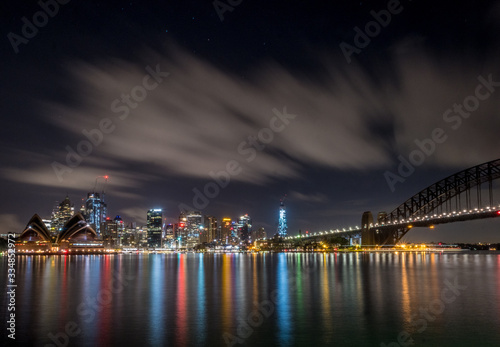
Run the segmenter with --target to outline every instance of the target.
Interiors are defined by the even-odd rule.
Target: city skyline
[[[47,203],[94,190],[96,176],[109,175],[107,204],[125,220],[144,220],[147,209],[161,205],[173,220],[184,205],[214,216],[249,214],[255,224],[274,232],[277,228],[276,201],[287,193],[288,233],[294,235],[300,230],[314,231],[360,225],[364,211],[388,212],[425,187],[462,169],[499,158],[498,113],[500,106],[497,32],[500,4],[490,0],[479,6],[465,2],[456,3],[452,10],[445,4],[428,4],[411,1],[366,2],[345,4],[243,3],[228,11],[216,10],[212,3],[138,3],[115,1],[105,4],[92,2],[59,4],[56,15],[47,15],[47,23],[36,27],[33,16],[44,9],[38,4],[10,4],[0,25],[4,34],[0,58],[3,65],[0,93],[4,102],[0,177],[4,199],[0,203],[1,233],[21,230],[33,214],[48,215]],[[407,236],[414,241],[498,241],[498,222],[492,221],[447,224],[432,230],[414,230]],[[470,233],[471,228],[481,229],[481,233]]]
[[[62,226],[72,216],[79,211],[85,217],[85,213],[81,211],[85,209],[85,198],[82,198],[82,204],[80,209],[75,210],[75,204],[67,194],[62,201],[63,202],[55,201],[50,213],[45,214],[37,212],[32,213],[42,216],[40,217],[48,220],[56,218],[58,215],[63,214],[65,219],[61,222]],[[144,218],[137,220],[128,220],[126,224],[134,223],[143,226],[147,226],[147,215],[149,211],[159,211],[166,212],[166,209],[160,206],[153,206],[148,209],[144,210]],[[192,212],[190,211],[183,210],[175,217],[173,212],[171,216],[162,218],[164,224],[171,224],[179,221],[180,217],[187,212]],[[121,217],[119,213],[107,213],[104,215],[105,219],[101,223],[110,218]],[[248,213],[242,212],[233,217],[237,220],[248,216]],[[203,217],[214,217],[207,213],[202,213]],[[86,196],[93,195],[100,193],[90,192]],[[228,213],[223,213],[220,218],[228,216]],[[277,212],[277,216],[279,216],[279,212]],[[88,224],[92,224],[90,220]],[[60,227],[56,230],[60,231]],[[48,208],[44,209],[48,211]],[[67,212],[69,210],[72,212]]]

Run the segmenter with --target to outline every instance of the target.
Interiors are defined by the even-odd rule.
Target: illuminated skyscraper
[[[117,222],[115,218],[115,220],[111,220],[111,218],[107,217],[105,221],[102,223],[101,227],[102,235],[104,243],[104,247],[109,248],[113,248],[117,246],[119,246],[118,237],[118,230],[119,222]]]
[[[148,247],[153,247],[157,248],[161,247],[162,227],[162,209],[150,209],[147,213],[147,239]]]
[[[182,247],[191,248],[200,243],[200,235],[203,231],[203,225],[202,216],[199,211],[187,211],[181,213],[179,217],[178,232],[176,238],[181,243]]]
[[[190,212],[186,212],[187,228],[188,237],[197,238],[199,238],[200,232],[200,227],[203,227],[202,218],[202,214],[198,211],[188,211]]]
[[[124,236],[125,230],[125,225],[122,218],[118,215],[114,218],[114,222],[116,223],[117,227],[117,239],[116,241],[117,245],[122,245],[122,240]]]
[[[222,218],[222,220],[220,232],[220,240],[219,240],[222,244],[226,244],[230,242],[231,238],[231,231],[232,227],[231,218]]]
[[[262,239],[267,237],[264,227],[261,227],[256,230],[252,231],[252,242],[256,240]]]
[[[247,243],[251,241],[252,229],[252,221],[249,215],[245,214],[239,218],[238,227],[238,232],[240,240]]]
[[[174,238],[174,224],[166,224],[164,219],[164,223],[163,242],[163,248],[170,248],[173,246]]]
[[[61,231],[63,227],[71,218],[74,214],[74,207],[71,203],[67,195],[64,200],[53,210],[50,226],[51,224],[51,231],[53,235],[57,235]]]
[[[277,232],[280,237],[286,237],[287,235],[287,224],[286,209],[284,203],[286,196],[286,194],[284,198],[280,200],[279,217],[278,230]]]
[[[84,216],[86,220],[97,233],[100,237],[101,233],[101,224],[106,220],[107,212],[107,206],[102,196],[102,200],[99,193],[87,193],[87,199],[85,205],[85,214]]]
[[[187,236],[187,219],[186,214],[185,212],[181,212],[179,216],[179,221],[177,225],[176,236],[177,237],[181,237],[181,239],[185,241],[185,240]]]
[[[207,214],[204,218],[204,228],[201,239],[200,240],[201,243],[206,242],[208,243],[214,241],[217,237],[217,218],[216,218],[212,216],[207,216]]]

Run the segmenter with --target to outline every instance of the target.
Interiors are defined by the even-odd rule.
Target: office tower
[[[187,232],[189,236],[195,237],[199,237],[200,229],[200,225],[201,227],[203,226],[201,213],[197,211],[188,211],[190,212],[186,212],[187,228]]]
[[[183,231],[185,224],[181,222],[173,224],[173,228],[174,238],[177,239],[182,237],[183,235]]]
[[[214,241],[217,237],[217,220],[215,217],[206,215],[204,218],[204,230],[202,235],[203,237],[200,241],[201,243],[205,242],[209,243]]]
[[[67,222],[74,214],[74,206],[72,205],[68,196],[66,196],[64,200],[55,208],[52,214],[51,221],[51,233],[56,236],[62,229]]]
[[[161,248],[162,223],[162,209],[150,209],[147,213],[147,241],[148,247]]]
[[[222,237],[222,226],[220,222],[217,226],[216,235],[216,242],[221,243]]]
[[[185,212],[181,212],[179,216],[178,227],[178,236],[184,239],[187,237],[187,219],[186,214]]]
[[[239,242],[238,222],[234,221],[231,221],[230,236],[228,244],[235,245],[239,244],[240,240]]]
[[[163,245],[164,249],[166,247],[172,247],[174,242],[175,237],[174,230],[174,225],[172,224],[164,224],[164,228],[163,239],[164,240]]]
[[[118,241],[118,226],[119,226],[116,220],[112,220],[111,218],[107,217],[105,221],[102,223],[101,228],[102,236],[104,243],[103,243],[105,248],[113,248],[119,246]]]
[[[264,227],[261,227],[256,230],[252,232],[252,242],[256,240],[262,239],[267,237]]]
[[[136,227],[135,232],[137,237],[136,246],[139,247],[147,247],[148,245],[148,231],[146,226],[139,226],[141,227]]]
[[[115,224],[116,222],[117,228],[117,245],[122,245],[122,240],[124,236],[125,229],[125,225],[122,219],[118,214],[114,219]]]
[[[101,237],[101,224],[106,220],[107,212],[107,206],[103,199],[99,193],[87,193],[87,199],[85,203],[85,219],[97,233]]]
[[[172,224],[167,224],[165,227],[165,238],[168,239],[173,239],[175,237],[174,230],[174,225]]]
[[[245,243],[249,243],[251,241],[252,223],[251,219],[247,213],[239,218],[238,225],[238,235],[240,240]]]
[[[174,224],[173,225],[173,230],[174,240],[172,244],[173,249],[174,248],[180,248],[184,245],[185,247],[185,229],[186,223],[179,218],[179,222]]]
[[[196,245],[200,243],[200,235],[203,231],[202,214],[198,211],[186,211],[180,213],[176,240],[184,247],[188,248],[192,248]]]
[[[220,234],[220,240],[219,240],[222,244],[226,244],[230,243],[231,240],[232,224],[231,218],[226,217],[222,219]]]
[[[131,247],[136,245],[137,239],[136,231],[135,227],[135,223],[131,223],[126,227],[124,228],[123,237],[122,235],[121,241],[121,245],[127,247]]]

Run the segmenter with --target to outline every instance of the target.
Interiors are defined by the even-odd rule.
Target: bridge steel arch
[[[414,195],[397,207],[376,225],[363,230],[362,245],[395,245],[414,227],[427,227],[431,225],[463,220],[497,217],[496,211],[485,212],[478,215],[461,216],[460,212],[465,209],[469,212],[473,209],[472,204],[474,199],[477,208],[481,211],[482,203],[482,185],[488,182],[489,207],[493,208],[493,181],[500,178],[500,158],[461,171],[447,177],[433,184]],[[443,218],[442,214],[448,216],[452,214],[452,218]],[[433,216],[441,212],[440,218]],[[453,211],[453,204],[458,211]],[[465,201],[461,200],[465,194]]]
[[[386,216],[385,223],[393,223],[411,218],[422,217],[436,211],[436,209],[451,206],[454,198],[456,205],[461,205],[461,196],[464,192],[466,196],[464,208],[471,209],[472,188],[476,188],[476,196],[479,206],[481,203],[481,185],[485,183],[489,184],[489,206],[493,206],[492,182],[500,177],[500,159],[496,159],[464,170],[449,176],[433,184],[419,192],[407,200]]]

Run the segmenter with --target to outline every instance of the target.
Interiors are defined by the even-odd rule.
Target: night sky
[[[470,166],[500,158],[500,34],[500,1],[457,1],[453,6],[423,1],[365,1],[359,2],[307,1],[219,1],[217,11],[212,1],[72,1],[47,8],[52,15],[36,14],[44,9],[35,1],[10,1],[1,3],[0,95],[2,124],[0,233],[12,231],[20,232],[35,212],[47,219],[55,203],[68,194],[77,209],[86,193],[92,190],[98,176],[110,175],[106,188],[109,216],[121,215],[125,222],[145,223],[147,209],[162,207],[169,223],[178,217],[180,204],[195,207],[194,190],[212,189],[202,212],[218,217],[251,214],[254,227],[262,226],[272,235],[277,229],[279,200],[285,193],[290,234],[359,225],[363,211],[390,211],[409,197],[438,180]],[[499,220],[450,224],[431,230],[412,230],[406,238],[411,241],[500,241]],[[435,129],[442,129],[440,140],[413,173],[390,187],[386,180],[387,171],[398,175],[399,155],[407,159],[417,147],[415,141],[432,137]],[[217,188],[211,173],[226,171],[232,170],[229,183]],[[470,101],[474,110],[461,116],[453,107]],[[66,156],[79,148],[86,155],[77,160]],[[36,20],[41,27],[24,28],[23,16],[31,23]],[[95,142],[85,148],[86,134]],[[479,87],[481,99],[473,105]],[[480,83],[490,79],[489,89]],[[500,206],[500,191],[494,202]],[[370,24],[378,16],[381,24]]]

